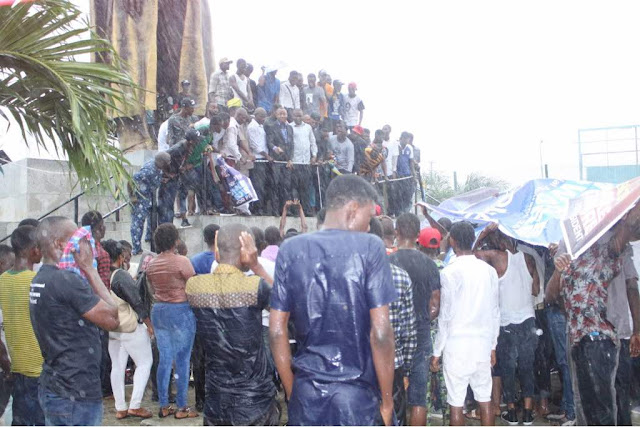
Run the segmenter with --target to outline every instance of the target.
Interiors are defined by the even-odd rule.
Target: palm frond
[[[92,32],[86,20],[81,20],[81,13],[69,0],[44,0],[37,2],[22,3],[12,7],[6,6],[0,7],[0,104],[18,125],[26,144],[27,135],[32,135],[38,147],[49,150],[48,140],[55,141],[54,149],[58,155],[64,154],[68,157],[71,168],[77,173],[79,184],[85,189],[97,183],[108,186],[114,194],[130,178],[126,168],[128,162],[117,147],[114,138],[114,125],[110,117],[134,106],[135,102],[131,95],[137,89],[112,45]],[[97,53],[109,55],[110,64],[85,62],[79,60],[80,56]],[[114,184],[109,185],[111,176]]]

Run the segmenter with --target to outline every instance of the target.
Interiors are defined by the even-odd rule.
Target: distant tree
[[[491,188],[495,188],[501,191],[507,190],[509,188],[509,184],[506,181],[499,179],[482,175],[477,172],[473,172],[468,175],[464,185],[460,188],[457,194],[465,193],[479,188],[487,187]]]
[[[427,198],[426,202],[432,204],[438,204],[443,201],[452,197],[483,187],[495,188],[501,191],[509,190],[509,185],[507,181],[483,175],[477,172],[473,172],[467,176],[465,183],[456,190],[451,183],[451,178],[442,172],[434,171],[422,174],[422,180]]]

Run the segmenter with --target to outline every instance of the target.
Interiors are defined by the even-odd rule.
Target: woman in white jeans
[[[135,282],[129,273],[122,269],[125,259],[126,248],[120,243],[113,240],[102,241],[103,248],[109,253],[112,263],[111,289],[120,298],[130,305],[136,313],[139,320],[136,330],[130,333],[118,332],[110,332],[108,348],[112,363],[111,382],[115,403],[117,420],[129,417],[151,418],[152,414],[149,410],[142,408],[141,404],[153,361],[151,343],[151,337],[153,337],[153,328],[150,320],[147,306],[141,297]],[[125,399],[125,373],[129,355],[133,360],[136,366],[133,382],[133,389],[129,406]]]

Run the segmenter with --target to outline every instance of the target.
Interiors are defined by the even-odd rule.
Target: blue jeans
[[[566,413],[566,417],[571,420],[575,419],[574,398],[573,393],[571,376],[568,362],[567,351],[566,319],[564,314],[560,308],[556,306],[549,306],[544,309],[546,314],[549,329],[555,355],[556,363],[561,375],[563,394],[560,409]]]
[[[159,355],[159,360],[157,374],[157,382],[159,403],[162,408],[168,406],[168,391],[172,366],[175,362],[175,381],[177,389],[177,394],[176,398],[178,407],[182,408],[187,406],[187,395],[189,380],[190,359],[196,331],[196,319],[188,302],[183,303],[155,303],[151,312],[151,318],[155,333]]]
[[[13,399],[12,409],[13,413],[13,418],[12,425],[25,425],[29,426],[38,425],[44,425],[45,421],[44,415],[40,405],[38,396],[39,384],[39,377],[28,377],[17,373],[13,373],[14,378],[12,395]]]
[[[413,356],[411,370],[409,377],[409,386],[407,392],[407,402],[409,406],[416,406],[427,407],[427,383],[428,375],[430,375],[429,364],[432,348],[430,334],[430,326],[427,320],[425,325],[418,325],[417,332],[420,338],[418,338],[418,345]]]
[[[40,386],[39,391],[39,399],[44,415],[46,425],[61,426],[96,426],[101,425],[103,413],[103,404],[101,400],[93,401],[87,401],[73,400],[59,396]]]

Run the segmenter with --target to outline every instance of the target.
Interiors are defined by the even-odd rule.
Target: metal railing
[[[63,208],[69,204],[69,203],[73,203],[74,214],[73,217],[74,222],[77,224],[79,223],[79,199],[88,191],[95,188],[100,184],[96,184],[88,189],[84,190],[48,211],[36,219],[40,221],[57,211]],[[116,216],[116,222],[120,222],[120,211],[131,203],[127,201],[120,205],[103,216],[103,219],[107,218],[115,214]],[[0,244],[11,237],[11,233],[0,240]],[[109,180],[113,179],[112,175]]]

